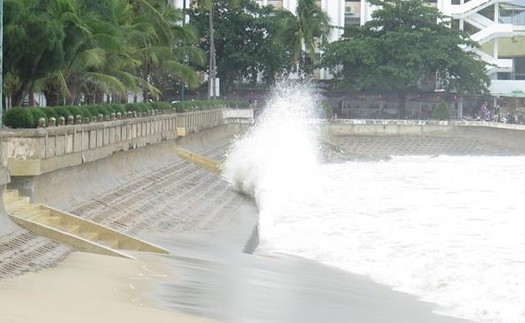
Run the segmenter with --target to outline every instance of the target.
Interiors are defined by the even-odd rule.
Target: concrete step
[[[29,197],[17,197],[7,201],[4,198],[4,204],[7,210],[16,210],[18,209],[27,207],[29,205],[30,201]]]
[[[120,244],[118,240],[98,240],[97,243],[110,248],[115,249],[119,249],[119,244]]]
[[[44,214],[41,215],[37,215],[29,219],[40,224],[53,227],[57,227],[60,226],[61,222],[61,218],[58,216],[50,216],[48,211],[47,215],[45,214],[46,212],[44,211],[40,211]]]
[[[28,219],[29,219],[36,216],[49,216],[50,212],[46,210],[43,210],[39,205],[29,204],[28,205],[24,207],[20,207],[16,209],[10,209],[6,210],[12,215],[23,218]]]
[[[120,232],[100,224],[60,210],[41,204],[34,204],[30,203],[29,198],[18,196],[18,192],[11,191],[7,191],[3,198],[9,201],[6,205],[6,210],[14,222],[38,235],[44,236],[50,239],[68,244],[78,250],[122,257],[134,258],[131,256],[117,249],[145,251],[148,252],[169,253],[169,251],[163,248]]]
[[[59,229],[58,230],[69,233],[74,234],[79,234],[81,229],[80,225],[72,224],[61,224],[55,228]]]
[[[91,241],[95,241],[99,240],[99,233],[90,231],[80,231],[78,235],[83,238]]]
[[[18,190],[10,189],[5,189],[3,193],[3,195],[4,203],[9,202],[13,200],[16,200],[19,196],[19,192]]]

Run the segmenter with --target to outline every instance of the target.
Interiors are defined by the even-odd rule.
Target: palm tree
[[[290,45],[291,56],[295,64],[299,64],[303,56],[311,61],[305,67],[298,67],[298,69],[304,71],[312,68],[314,64],[319,61],[318,49],[319,45],[326,42],[331,30],[330,19],[327,13],[317,6],[316,0],[298,0],[295,15],[288,11],[283,11],[280,13],[281,21],[280,31],[277,33],[276,40]]]
[[[197,83],[196,73],[188,66],[183,63],[183,56],[177,46],[177,38],[185,38],[188,45],[185,51],[192,60],[202,64],[202,54],[192,44],[196,42],[196,37],[187,29],[180,27],[181,12],[173,7],[166,0],[135,0],[131,1],[113,0],[50,0],[54,3],[47,8],[50,19],[61,21],[67,33],[64,45],[67,58],[63,68],[45,80],[45,88],[50,97],[50,102],[56,102],[57,94],[67,98],[66,104],[78,104],[83,94],[87,103],[102,102],[104,93],[110,94],[115,98],[127,99],[128,91],[142,90],[144,98],[160,95],[160,91],[151,81],[151,72],[153,68],[158,68],[188,82],[192,85]]]
[[[161,70],[174,76],[192,86],[197,85],[197,75],[185,62],[187,57],[191,63],[203,64],[203,55],[194,45],[197,41],[196,35],[190,30],[189,26],[184,26],[180,23],[183,18],[182,12],[162,0],[136,0],[134,4],[136,8],[129,31],[130,41],[134,49],[132,56],[141,62],[139,69],[141,75],[143,91],[145,96],[149,93],[155,95],[160,93],[157,88],[151,86],[152,74],[154,70]]]
[[[96,5],[96,2],[90,3],[80,0],[51,0],[47,9],[47,18],[61,23],[66,32],[66,36],[63,46],[65,54],[65,60],[63,66],[53,74],[42,80],[44,92],[50,105],[58,104],[58,97],[64,97],[67,104],[78,104],[83,94],[88,102],[93,102],[96,92],[101,91],[108,93],[116,92],[125,93],[128,88],[136,87],[133,74],[125,71],[124,66],[130,66],[139,64],[129,59],[124,63],[123,59],[117,64],[114,57],[127,57],[127,55],[120,55],[114,53],[125,53],[126,45],[122,30],[115,24],[114,13],[119,12],[125,13],[130,11],[122,1],[115,0],[107,1],[103,8],[106,12],[104,19],[101,19],[100,7]]]
[[[14,105],[20,105],[24,97],[38,87],[44,92],[49,105],[56,105],[60,103],[78,104],[83,97],[88,103],[103,100],[103,94],[111,94],[114,98],[126,97],[129,90],[143,90],[147,94],[159,95],[160,91],[154,82],[152,71],[168,75],[192,85],[197,85],[197,75],[185,62],[185,58],[196,64],[204,64],[202,52],[196,47],[197,37],[188,28],[181,26],[182,12],[172,6],[168,0],[6,0],[7,14],[4,35],[12,46],[4,47],[4,74],[8,77]]]
[[[9,45],[3,47],[3,61],[4,69],[3,74],[16,81],[12,83],[11,93],[7,94],[12,98],[13,105],[18,106],[22,104],[23,100],[34,88],[35,81],[52,73],[63,63],[64,57],[62,46],[65,35],[61,25],[57,22],[47,19],[43,15],[43,10],[38,0],[10,0],[4,2],[4,38]]]

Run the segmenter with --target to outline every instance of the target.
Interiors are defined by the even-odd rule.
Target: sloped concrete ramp
[[[32,203],[42,203],[106,226],[123,233],[138,236],[151,232],[168,233],[211,230],[238,207],[249,202],[246,198],[234,191],[221,179],[220,175],[206,170],[177,156],[174,150],[179,146],[185,147],[211,159],[222,160],[234,134],[238,132],[237,128],[229,126],[222,126],[194,134],[175,142],[165,142],[126,152],[116,154],[106,159],[33,177],[21,178],[12,178],[8,188],[19,190],[21,195],[28,196]],[[72,248],[33,234],[26,230],[9,224],[12,229],[0,237],[0,278],[15,276],[30,271],[35,271],[55,265],[73,252]],[[1,218],[7,218],[2,206],[3,214]]]

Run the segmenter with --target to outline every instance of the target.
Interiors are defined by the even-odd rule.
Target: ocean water
[[[479,156],[397,156],[381,161],[357,161],[330,164],[320,162],[318,129],[311,121],[315,114],[315,99],[306,88],[298,86],[278,91],[267,106],[265,113],[251,132],[236,142],[225,163],[224,177],[237,189],[254,197],[259,209],[261,243],[255,253],[266,256],[284,254],[302,257],[358,274],[369,276],[372,280],[438,305],[439,313],[479,322],[517,323],[525,321],[525,216],[522,211],[525,192],[525,157]]]

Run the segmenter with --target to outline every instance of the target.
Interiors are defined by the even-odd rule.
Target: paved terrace
[[[56,166],[44,171],[50,165],[60,165],[60,156],[40,156],[38,174],[12,177],[7,186],[17,188],[35,202],[41,202],[108,226],[123,232],[138,235],[154,232],[171,234],[187,231],[210,231],[242,204],[247,203],[246,199],[232,190],[218,175],[206,171],[177,157],[174,151],[175,143],[214,159],[222,160],[234,135],[240,131],[238,127],[222,121],[223,114],[209,115],[202,120],[217,120],[207,125],[204,121],[199,129],[181,137],[176,134],[177,128],[168,128],[158,133],[150,132],[148,141],[143,134],[120,136],[121,145],[99,137],[100,147],[87,148],[76,166],[73,158],[75,143],[65,144],[72,151],[63,153],[69,164],[63,167]],[[463,155],[521,155],[525,153],[525,132],[520,126],[495,125],[479,123],[457,123],[335,120],[322,125],[326,156],[330,162],[353,159],[372,160],[387,158],[391,155],[435,155],[440,154]],[[0,279],[54,266],[74,251],[69,247],[33,234],[9,222],[4,212],[0,213]],[[21,152],[33,146],[29,137],[13,139],[16,134],[11,133],[3,140],[8,156],[3,161],[6,169],[17,158],[23,161]],[[91,150],[106,150],[107,156],[98,155]],[[84,162],[87,156],[96,156],[92,162]],[[82,132],[77,138],[87,138]],[[156,129],[152,126],[143,129]],[[43,137],[49,139],[49,133]]]

